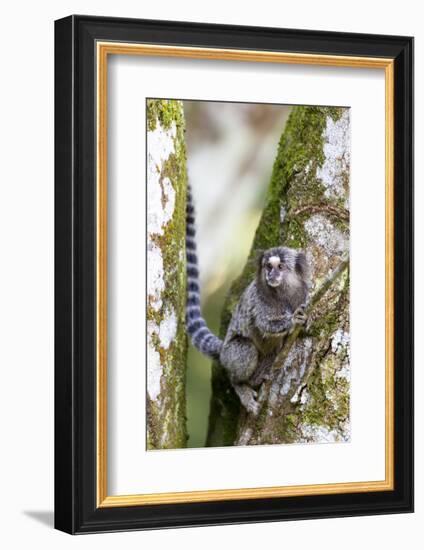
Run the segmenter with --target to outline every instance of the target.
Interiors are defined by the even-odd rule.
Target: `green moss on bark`
[[[255,275],[258,251],[281,245],[307,250],[315,263],[315,275],[317,280],[338,264],[338,255],[326,255],[312,240],[305,227],[305,223],[315,215],[320,215],[348,239],[349,217],[344,201],[339,198],[329,198],[322,182],[317,176],[317,170],[322,167],[325,160],[324,145],[328,120],[339,121],[345,111],[341,108],[299,106],[293,109],[280,140],[269,186],[265,205],[244,270],[231,286],[223,310],[220,334],[224,337],[233,311],[242,293]],[[213,391],[211,406],[208,441],[209,445],[232,445],[249,425],[253,432],[249,444],[259,444],[300,441],[303,437],[303,425],[321,426],[328,430],[337,429],[342,430],[348,417],[349,403],[349,382],[339,375],[343,362],[331,352],[331,338],[337,328],[344,327],[348,332],[349,285],[348,276],[345,276],[333,291],[328,293],[320,303],[311,321],[308,337],[313,339],[315,351],[309,353],[307,360],[314,364],[313,373],[307,380],[304,397],[308,396],[308,402],[288,403],[280,399],[278,415],[269,408],[264,408],[256,422],[247,423],[245,412],[241,411],[222,367],[216,361],[213,368]],[[303,356],[300,351],[293,356],[293,362],[299,366]],[[349,177],[348,172],[345,176],[347,194]]]
[[[148,398],[147,430],[147,445],[149,449],[178,448],[185,447],[187,442],[185,385],[187,344],[184,319],[186,287],[185,252],[185,212],[187,180],[185,140],[184,135],[185,127],[182,102],[170,100],[147,100],[147,122],[148,132],[159,129],[168,130],[175,125],[174,150],[161,168],[160,185],[166,177],[170,181],[175,193],[175,205],[172,217],[162,228],[162,234],[151,234],[151,240],[160,250],[163,263],[164,290],[161,294],[162,307],[157,312],[148,298],[147,319],[158,328],[171,312],[176,316],[177,326],[176,336],[165,349],[158,335],[160,330],[153,334],[152,340],[154,347],[160,358],[162,373],[159,398],[154,401]],[[166,207],[166,197],[164,193],[162,207]]]
[[[156,129],[158,124],[164,129],[167,130],[174,124],[183,129],[185,126],[185,119],[181,101],[164,99],[147,99],[147,127],[148,131],[152,131]],[[184,141],[181,143],[185,146]]]

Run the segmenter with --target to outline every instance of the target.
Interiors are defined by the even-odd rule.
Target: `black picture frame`
[[[137,529],[208,525],[409,512],[413,511],[413,39],[408,37],[172,22],[72,15],[55,22],[55,527],[71,534]],[[394,60],[394,324],[394,490],[385,491],[241,500],[101,508],[96,505],[96,227],[96,160],[95,45],[98,40],[226,48],[232,49],[389,58]]]

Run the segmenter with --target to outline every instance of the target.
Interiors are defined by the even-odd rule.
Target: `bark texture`
[[[349,190],[350,144],[349,110],[336,108],[294,107],[280,141],[268,192],[266,205],[259,223],[249,257],[242,274],[232,285],[224,306],[220,335],[224,336],[233,310],[241,294],[255,275],[257,251],[280,245],[305,250],[311,267],[311,301],[308,307],[309,318],[305,330],[293,333],[286,341],[283,349],[274,362],[270,379],[262,384],[258,397],[262,410],[257,418],[247,414],[240,405],[219,362],[213,365],[212,394],[207,445],[209,446],[336,441],[346,441],[350,439],[349,407],[350,372],[349,367]]]
[[[147,371],[147,448],[152,449],[177,448],[185,447],[187,442],[185,385],[187,344],[184,324],[186,285],[185,264],[185,210],[187,181],[183,107],[181,102],[170,100],[147,100],[147,210],[148,218],[147,253],[148,257],[147,284],[147,348],[148,354]]]

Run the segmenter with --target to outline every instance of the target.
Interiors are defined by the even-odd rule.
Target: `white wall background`
[[[423,109],[424,85],[424,31],[419,3],[412,0],[372,3],[367,0],[357,0],[342,4],[327,0],[286,3],[263,0],[259,2],[229,2],[225,0],[210,2],[163,0],[159,3],[103,0],[17,2],[4,4],[2,12],[0,94],[0,190],[0,365],[2,376],[0,384],[1,443],[0,464],[0,544],[6,548],[34,547],[51,548],[147,548],[214,548],[219,545],[255,548],[267,542],[278,547],[355,549],[361,544],[383,547],[387,550],[407,546],[419,548],[424,520],[424,400],[420,397],[424,386],[423,362],[424,353],[419,345],[416,351],[416,514],[311,521],[72,537],[52,530],[53,482],[53,27],[53,20],[72,13],[240,24],[360,32],[414,35],[416,39],[416,201],[418,214],[424,198],[422,183],[424,172],[420,152],[424,147]],[[416,216],[416,281],[424,281],[423,229],[424,216]],[[416,335],[419,343],[423,333],[423,290],[416,285]]]

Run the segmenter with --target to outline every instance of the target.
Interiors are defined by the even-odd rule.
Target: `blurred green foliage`
[[[187,364],[187,379],[186,388],[187,410],[187,429],[189,436],[187,447],[205,447],[208,424],[209,408],[211,393],[211,371],[212,361],[194,348],[190,342],[188,351]],[[208,297],[202,307],[202,311],[208,325],[213,332],[217,335],[219,330],[220,316],[226,293],[232,280],[229,280]]]
[[[204,212],[203,219],[196,219],[197,228],[203,226],[203,240],[197,239],[198,249],[215,260],[199,267],[203,278],[201,291],[202,297],[202,313],[211,331],[218,336],[220,327],[222,311],[227,294],[232,283],[241,273],[246,262],[263,208],[277,143],[290,111],[289,106],[195,101],[183,101],[186,123],[187,156],[189,179],[193,189],[197,210]],[[212,361],[200,353],[189,344],[187,360],[186,388],[188,447],[204,447],[206,443],[210,406]],[[218,213],[212,199],[206,207],[199,208],[200,203],[206,199],[200,188],[205,185],[209,190],[212,184],[215,189],[215,197],[220,197]],[[240,197],[244,210],[238,211],[235,219],[230,205]],[[216,165],[217,159],[225,172],[221,174]],[[215,187],[213,178],[209,180],[211,174],[219,180]],[[224,227],[228,229],[224,232],[218,231]]]

